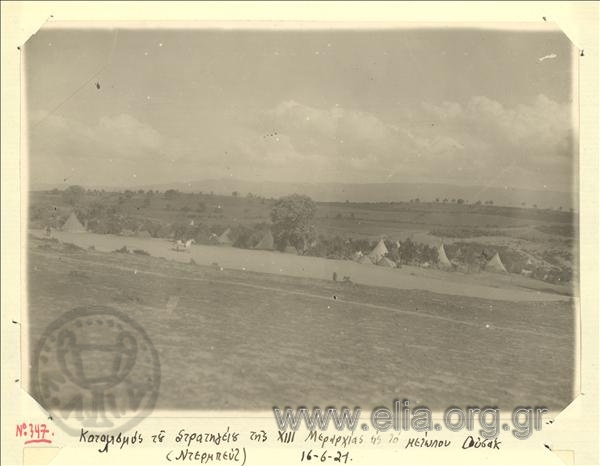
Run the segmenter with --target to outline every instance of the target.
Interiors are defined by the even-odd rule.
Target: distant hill
[[[230,194],[235,190],[241,195],[251,193],[265,197],[278,197],[293,193],[305,194],[316,200],[326,202],[378,202],[407,201],[417,198],[424,202],[447,198],[449,203],[452,199],[464,199],[470,203],[492,200],[496,205],[519,206],[524,202],[529,206],[536,205],[541,208],[556,208],[561,206],[566,210],[573,207],[577,210],[578,194],[574,193],[545,190],[539,191],[510,188],[471,186],[461,186],[446,184],[426,183],[312,183],[259,182],[230,179],[220,179],[121,187],[118,189],[157,189],[161,191],[175,189],[185,192],[212,192],[216,194]],[[32,190],[46,190],[57,186],[34,186]],[[88,186],[91,188],[116,189],[116,187]]]

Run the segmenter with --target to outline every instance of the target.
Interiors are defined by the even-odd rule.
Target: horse
[[[181,240],[177,240],[175,243],[174,250],[180,252],[186,251],[190,249],[191,244],[195,243],[195,239],[190,239],[185,242],[185,243]]]

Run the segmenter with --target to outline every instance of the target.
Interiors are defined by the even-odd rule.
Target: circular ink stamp
[[[31,371],[33,396],[53,417],[54,421],[68,433],[76,435],[84,428],[100,433],[128,430],[152,412],[159,394],[161,372],[158,354],[146,332],[137,322],[122,312],[103,306],[80,307],[65,313],[48,327],[40,339],[33,356]]]

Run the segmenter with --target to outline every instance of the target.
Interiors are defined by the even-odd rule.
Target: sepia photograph
[[[494,407],[509,413],[520,406],[539,407],[556,414],[569,405],[577,393],[579,266],[578,50],[559,28],[404,26],[320,27],[289,24],[259,27],[132,27],[115,23],[108,27],[47,24],[24,44],[22,64],[24,155],[21,168],[26,179],[27,372],[29,393],[67,426],[112,427],[117,416],[120,428],[153,410],[192,411],[272,411],[274,407],[359,407],[366,411],[401,400],[439,412],[454,406]]]

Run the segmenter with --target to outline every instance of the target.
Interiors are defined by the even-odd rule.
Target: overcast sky
[[[31,184],[137,185],[229,177],[250,180],[325,182],[369,182],[424,181],[458,184],[506,186],[565,191],[573,190],[572,175],[577,163],[573,144],[571,44],[562,33],[467,30],[412,30],[386,31],[319,31],[49,30],[38,32],[25,46]]]

